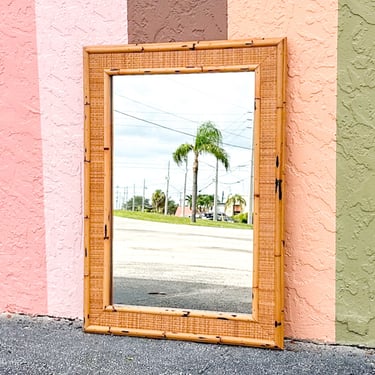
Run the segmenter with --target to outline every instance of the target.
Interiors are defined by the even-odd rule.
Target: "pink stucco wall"
[[[44,194],[43,189],[42,150],[38,88],[38,67],[35,28],[35,15],[33,3],[23,6],[24,1],[18,0],[10,2],[0,1],[0,13],[1,17],[0,28],[0,140],[0,206],[1,210],[0,229],[0,310],[43,314],[47,313],[46,267],[45,256],[45,231],[43,205]]]
[[[337,65],[336,59],[337,39],[337,0],[308,0],[300,2],[293,0],[252,0],[228,0],[228,38],[288,36],[288,46],[287,131],[286,136],[286,214],[285,303],[286,335],[290,337],[323,340],[330,342],[335,342],[335,199],[336,171],[335,166],[336,150],[335,146],[336,130],[336,87]]]
[[[83,83],[82,47],[86,45],[117,44],[127,44],[127,28],[126,1],[114,0],[103,2],[98,0],[94,1],[77,0],[73,2],[63,2],[56,0],[36,0],[36,15],[41,122],[43,145],[44,207],[46,234],[46,252],[48,303],[48,314],[69,317],[82,316],[83,294],[83,173]]]

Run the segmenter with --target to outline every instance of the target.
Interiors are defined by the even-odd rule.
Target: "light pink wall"
[[[95,1],[78,0],[62,2],[58,0],[36,0],[37,39],[40,87],[40,101],[43,147],[46,242],[46,249],[48,297],[48,314],[67,317],[74,317],[83,315],[83,181],[83,81],[82,47],[86,45],[115,44],[127,44],[127,6],[125,0]]]
[[[1,211],[0,228],[0,311],[6,311],[47,314],[46,269],[45,256],[45,234],[43,202],[42,151],[38,89],[38,73],[35,32],[35,14],[32,2],[16,1],[0,1],[1,20],[0,25],[0,140],[0,207]]]
[[[308,0],[304,1],[288,0],[228,0],[228,36],[230,40],[248,37],[271,37],[288,36],[288,46],[287,132],[286,185],[286,266],[285,270],[286,294],[285,304],[286,310],[286,336],[335,342],[335,165],[336,151],[335,147],[336,127],[336,87],[337,65],[336,60],[337,38],[337,0]]]

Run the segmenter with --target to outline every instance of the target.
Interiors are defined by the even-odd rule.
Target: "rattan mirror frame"
[[[85,332],[186,340],[215,343],[278,348],[283,348],[284,319],[283,314],[283,257],[284,249],[283,230],[284,146],[286,66],[286,39],[282,38],[229,41],[170,43],[115,46],[96,46],[84,48],[84,109],[85,116],[84,197],[84,326]],[[111,242],[112,238],[111,187],[112,130],[111,125],[111,76],[121,74],[171,74],[251,70],[256,72],[255,121],[254,223],[253,314],[234,314],[193,310],[134,306],[113,305],[111,289]]]

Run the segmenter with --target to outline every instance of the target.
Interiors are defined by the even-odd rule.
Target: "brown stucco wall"
[[[128,43],[164,42],[196,40],[210,40],[227,39],[227,0],[185,0],[181,1],[171,0],[128,0]]]

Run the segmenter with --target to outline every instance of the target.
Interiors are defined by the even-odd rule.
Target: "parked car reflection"
[[[217,220],[220,221],[230,222],[234,222],[234,220],[230,217],[228,216],[224,213],[217,213]],[[205,220],[213,220],[214,214],[211,212],[204,212],[206,213],[202,213],[201,218]]]

